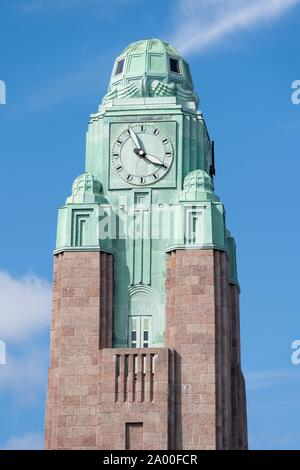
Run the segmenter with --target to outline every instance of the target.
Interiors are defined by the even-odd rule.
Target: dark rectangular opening
[[[123,72],[124,64],[125,59],[120,59],[122,60],[118,61],[116,69],[115,75],[118,75],[122,73]]]
[[[171,72],[173,72],[179,74],[180,74],[179,61],[177,59],[171,58],[169,59],[170,63],[170,68]]]
[[[125,441],[125,449],[128,450],[143,450],[143,423],[126,423]]]

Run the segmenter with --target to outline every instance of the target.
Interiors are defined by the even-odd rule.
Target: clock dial
[[[115,172],[125,181],[129,184],[137,186],[149,185],[155,183],[165,176],[172,164],[174,155],[171,140],[159,127],[151,124],[135,124],[131,125],[119,135],[114,144],[112,150],[112,161]]]

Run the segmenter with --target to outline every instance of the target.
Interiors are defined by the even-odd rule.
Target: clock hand
[[[139,149],[135,148],[134,151],[140,158],[144,158],[154,164],[162,166],[163,168],[167,168],[167,167],[163,162],[153,155],[149,154],[148,154],[141,149]]]
[[[141,148],[141,147],[136,134],[135,133],[132,128],[129,127],[129,132],[132,139],[138,150],[142,149]]]
[[[155,164],[160,165],[165,168],[167,168],[167,166],[160,160],[155,156],[147,153],[143,156],[151,162]]]

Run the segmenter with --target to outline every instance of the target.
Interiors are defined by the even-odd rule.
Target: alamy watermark
[[[6,345],[4,341],[0,340],[0,366],[2,365],[6,365]]]
[[[5,105],[6,103],[6,83],[2,80],[0,80],[0,105]]]
[[[299,365],[300,363],[300,340],[294,340],[291,345],[291,348],[295,351],[292,353],[291,360],[292,364],[295,365]]]
[[[294,90],[291,96],[291,100],[294,105],[299,105],[300,103],[300,80],[296,80],[292,82],[291,88]]]
[[[181,240],[198,245],[203,245],[205,236],[204,227],[204,216],[205,206],[198,206],[188,205],[182,206],[178,205],[158,204],[145,205],[141,204],[135,204],[132,206],[127,206],[126,202],[120,197],[117,211],[110,205],[104,205],[99,208],[99,222],[94,227],[96,231],[96,235],[100,240],[111,239],[124,239]],[[80,229],[80,224],[77,222],[76,226]]]

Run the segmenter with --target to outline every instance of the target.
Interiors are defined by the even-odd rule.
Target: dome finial
[[[103,202],[104,200],[101,183],[90,173],[87,172],[80,175],[74,180],[72,187],[72,195],[66,199],[66,204],[83,203]]]
[[[211,177],[204,170],[198,169],[188,173],[184,180],[183,189],[179,194],[179,201],[202,201],[207,200],[218,201],[219,199],[214,192],[213,181]]]
[[[188,63],[182,58],[175,48],[165,41],[153,38],[138,41],[129,45],[116,59],[114,65],[108,90],[108,92],[104,98],[104,103],[117,99],[144,97],[160,98],[174,96],[180,101],[185,101],[194,102],[197,108],[199,99],[193,89],[193,84]]]

